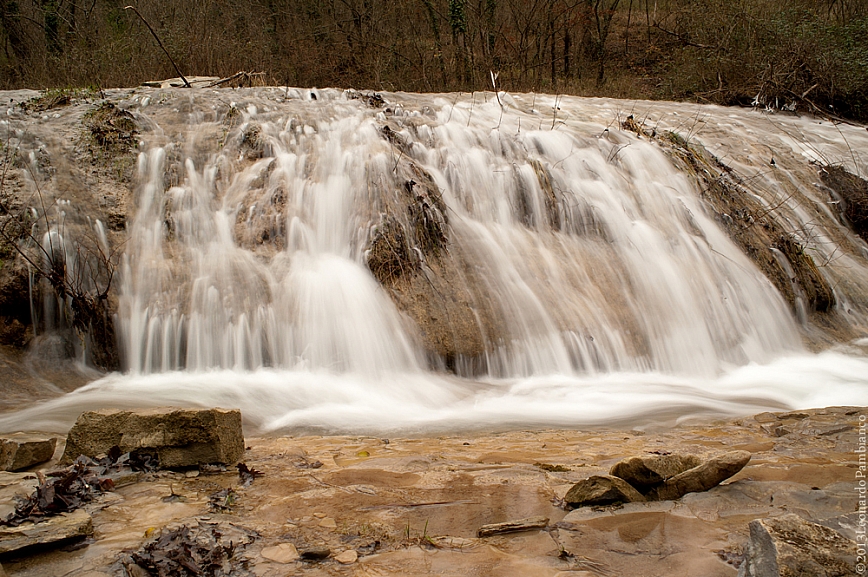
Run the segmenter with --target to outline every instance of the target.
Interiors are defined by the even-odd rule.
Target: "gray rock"
[[[38,523],[25,523],[17,527],[0,527],[0,555],[16,552],[24,554],[27,549],[48,546],[54,544],[58,545],[68,541],[82,538],[93,534],[93,525],[91,515],[80,509],[73,512],[50,517]]]
[[[702,461],[696,455],[669,454],[667,455],[648,455],[633,457],[620,461],[612,467],[609,474],[625,480],[641,492],[645,492],[653,487],[661,484],[670,478],[700,465]]]
[[[754,416],[754,420],[759,423],[771,423],[775,422],[779,420],[778,416],[773,413],[769,412],[764,412]]]
[[[855,541],[864,529],[864,526],[859,524],[859,511],[851,513],[837,516],[820,520],[816,523],[834,530],[847,538]]]
[[[92,458],[105,453],[116,444],[124,452],[138,452],[156,455],[159,459],[160,466],[166,468],[181,468],[216,463],[236,464],[244,454],[244,444],[240,410],[162,408],[138,411],[104,410],[83,413],[69,432],[66,447],[60,463],[69,463],[82,454]]]
[[[744,560],[737,577],[856,577],[856,543],[831,529],[805,520],[794,514],[788,514],[781,517],[755,520],[749,524],[750,535]]]
[[[637,490],[625,481],[617,477],[609,476],[592,476],[577,483],[568,491],[564,500],[569,507],[577,507],[618,503],[642,502],[646,500]]]
[[[48,461],[52,458],[56,447],[57,438],[19,433],[0,437],[0,470],[7,471],[17,471],[29,468]]]
[[[666,500],[679,498],[688,493],[706,491],[739,472],[750,460],[751,455],[748,451],[731,451],[673,477],[651,490],[646,496],[650,500]]]

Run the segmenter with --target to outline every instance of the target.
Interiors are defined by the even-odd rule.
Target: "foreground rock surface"
[[[860,574],[856,571],[856,543],[830,528],[807,521],[793,513],[776,518],[755,520],[750,523],[750,538],[744,560],[737,577],[855,577]]]
[[[689,493],[706,491],[738,473],[752,459],[749,451],[734,451],[711,459],[699,466],[695,467],[668,479],[661,485],[651,490],[647,496],[650,500],[662,500],[677,499]]]
[[[566,504],[571,507],[577,507],[621,503],[642,502],[646,499],[633,487],[625,481],[617,477],[602,475],[597,475],[581,481],[573,486],[564,497]]]
[[[205,468],[195,477],[168,470],[142,475],[142,480],[107,494],[87,509],[93,515],[94,539],[90,546],[1,561],[9,574],[18,577],[65,575],[72,577],[104,577],[118,574],[116,565],[123,552],[139,551],[165,527],[230,526],[256,531],[256,539],[238,554],[249,559],[249,572],[260,577],[346,577],[493,576],[556,577],[621,576],[736,577],[750,536],[749,521],[778,517],[796,511],[807,520],[839,529],[853,528],[855,446],[858,442],[859,408],[827,408],[766,416],[793,432],[780,438],[752,417],[678,425],[649,425],[639,435],[625,429],[531,430],[490,433],[476,431],[429,437],[306,435],[247,438],[246,464],[264,474],[243,488],[236,469]],[[607,507],[583,507],[569,512],[556,505],[573,485],[592,475],[606,475],[614,464],[632,456],[667,450],[689,452],[704,461],[728,451],[745,450],[753,455],[750,465],[722,485],[672,501],[641,502]],[[476,538],[478,528],[494,520],[524,519],[535,516],[550,517],[547,529]],[[350,549],[357,552],[357,562],[343,566],[336,557]],[[214,493],[221,489],[233,489],[218,502],[228,510],[216,511]],[[291,546],[300,554],[295,561]]]
[[[160,468],[182,468],[215,463],[236,464],[244,454],[244,442],[240,410],[211,409],[195,410],[167,408],[139,411],[104,410],[83,413],[69,432],[61,463],[70,463],[81,454],[93,458],[106,453],[114,446],[118,446],[122,453],[136,452],[158,456]]]
[[[53,457],[58,438],[18,433],[0,438],[0,471],[20,471],[48,461]]]
[[[26,523],[16,527],[0,527],[0,555],[6,555],[23,552],[30,549],[57,544],[85,537],[93,534],[93,525],[91,515],[80,509],[70,513],[46,518],[46,520],[38,523]]]

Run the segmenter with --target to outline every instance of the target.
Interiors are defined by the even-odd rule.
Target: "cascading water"
[[[155,125],[139,157],[137,205],[120,271],[118,326],[126,373],[111,375],[39,409],[46,423],[94,405],[184,404],[241,406],[250,423],[262,428],[321,427],[332,430],[436,429],[461,426],[569,425],[684,416],[701,412],[736,413],[767,407],[868,403],[868,363],[862,355],[803,354],[800,320],[773,284],[716,223],[693,182],[653,139],[619,130],[617,102],[513,95],[387,96],[383,109],[343,92],[263,89],[238,95],[246,102],[215,112],[220,101],[203,95],[182,126],[167,124],[148,102],[128,102]],[[762,205],[782,212],[794,235],[811,229],[800,245],[812,248],[850,325],[865,327],[868,265],[864,243],[850,238],[856,249],[835,251],[843,234],[828,210],[822,223],[789,189],[811,198],[810,167],[800,156],[814,154],[845,160],[843,129],[850,148],[868,144],[856,129],[812,126],[809,120],[783,118],[774,139],[753,136],[748,120],[765,121],[758,113],[657,104],[659,127],[696,136],[721,159],[761,182],[752,193]],[[776,174],[757,170],[751,159],[759,155],[777,157]]]

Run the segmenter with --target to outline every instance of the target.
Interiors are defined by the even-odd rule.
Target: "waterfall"
[[[449,224],[440,261],[456,262],[463,273],[451,290],[470,295],[468,309],[483,318],[472,321],[483,334],[477,358],[457,358],[459,373],[480,364],[488,374],[504,377],[625,370],[655,370],[713,376],[724,366],[766,361],[799,346],[794,320],[775,289],[705,213],[694,187],[653,142],[611,138],[601,129],[529,126],[523,132],[493,126],[501,109],[493,97],[477,104],[472,112],[435,100],[421,112],[397,107],[388,115],[333,96],[332,100],[292,102],[270,114],[243,112],[233,141],[203,157],[199,166],[188,156],[176,186],[166,183],[167,151],[159,146],[141,155],[139,208],[131,228],[124,269],[120,318],[128,367],[135,373],[222,368],[241,370],[303,367],[366,373],[422,370],[425,362],[418,333],[430,328],[409,324],[366,267],[366,249],[386,217],[404,219],[419,185],[403,173],[412,169],[431,178]],[[434,275],[427,255],[422,255],[419,276]],[[256,150],[244,150],[255,139]]]
[[[856,339],[848,352],[807,353],[805,344],[821,340],[785,248],[767,247],[794,284],[790,301],[726,228],[737,216],[716,211],[708,197],[709,170],[686,171],[681,156],[695,144],[736,182],[764,216],[774,214],[799,254],[808,254],[835,297],[829,314],[862,336],[868,314],[868,249],[836,219],[810,161],[841,162],[864,174],[866,166],[846,149],[868,148],[865,131],[792,117],[767,118],[755,112],[665,103],[633,103],[629,118],[616,100],[484,93],[449,95],[382,94],[385,102],[349,91],[254,89],[232,94],[238,101],[228,106],[221,91],[168,101],[174,115],[132,95],[126,105],[151,124],[138,159],[135,207],[119,273],[118,333],[126,373],[110,375],[54,403],[57,414],[86,402],[136,404],[235,404],[261,429],[320,426],[345,430],[523,424],[569,424],[625,421],[654,414],[740,413],[757,408],[868,402],[868,365]],[[742,228],[769,226],[742,215]],[[827,384],[822,394],[809,384],[809,375]]]

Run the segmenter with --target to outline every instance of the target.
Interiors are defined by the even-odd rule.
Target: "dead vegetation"
[[[99,92],[91,88],[61,88],[57,89],[50,89],[42,91],[38,96],[23,102],[19,105],[25,112],[32,113],[39,113],[70,105],[79,100],[87,101],[99,97]]]
[[[448,250],[448,222],[446,208],[439,190],[430,175],[412,163],[408,163],[406,169],[412,177],[405,179],[398,196],[405,209],[405,214],[383,214],[370,240],[366,258],[369,269],[384,286],[390,286],[410,274],[419,272],[423,259],[436,258]],[[383,137],[396,134],[390,130]]]
[[[418,270],[419,261],[411,251],[405,228],[395,217],[383,215],[380,222],[376,227],[366,255],[367,266],[378,281],[385,286],[389,286],[399,279]]]
[[[199,520],[182,525],[164,528],[134,553],[122,557],[123,575],[170,577],[200,576],[205,577],[246,577],[254,574],[248,570],[249,561],[242,552],[259,537],[258,533],[235,524],[206,520]]]
[[[471,364],[483,358],[486,348],[486,335],[500,335],[494,304],[481,296],[468,282],[467,278],[474,278],[469,263],[460,246],[450,244],[448,212],[439,189],[430,175],[410,161],[405,154],[396,154],[394,195],[382,195],[394,199],[380,216],[380,220],[372,229],[366,252],[366,262],[373,275],[388,291],[396,306],[413,320],[418,329],[433,366],[456,371],[460,363]],[[399,133],[383,128],[382,136],[398,148],[403,145]]]
[[[87,136],[91,145],[91,149],[95,156],[109,159],[129,153],[137,146],[138,126],[132,114],[117,107],[112,102],[104,101],[92,110],[85,114],[84,121]]]
[[[16,527],[27,522],[37,523],[44,518],[73,511],[97,499],[104,493],[114,490],[116,483],[134,471],[152,472],[158,467],[148,457],[132,453],[122,453],[118,446],[113,446],[103,458],[93,460],[81,454],[70,466],[44,474],[39,471],[39,483],[32,495],[18,499],[14,512],[5,519],[0,519],[0,526]]]
[[[76,207],[52,201],[43,190],[54,172],[26,164],[22,167],[17,166],[16,159],[22,140],[13,141],[9,138],[5,144],[0,175],[0,241],[8,255],[6,270],[0,274],[4,293],[0,313],[11,327],[3,332],[11,338],[6,343],[25,346],[35,330],[26,327],[52,326],[69,332],[68,341],[70,352],[79,346],[89,362],[98,367],[110,370],[119,367],[113,320],[109,304],[109,295],[113,282],[117,256],[102,241],[89,220],[80,216]],[[41,313],[44,307],[32,307],[47,295],[53,298],[56,318],[31,318],[32,312]],[[26,172],[30,185],[12,190],[12,186]]]
[[[868,243],[868,181],[849,172],[841,166],[825,166],[820,169],[820,176],[823,182],[832,192],[832,200],[837,203],[837,207],[844,223],[848,225],[852,231]]]

